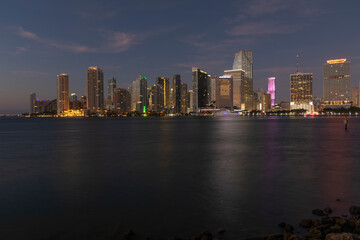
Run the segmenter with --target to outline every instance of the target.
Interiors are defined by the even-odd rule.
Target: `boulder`
[[[289,224],[288,223],[285,227],[285,231],[289,233],[292,233],[294,230],[293,226]]]
[[[312,210],[312,212],[314,215],[321,216],[325,216],[325,213],[320,209],[316,209]]]
[[[322,224],[321,220],[317,219],[313,221],[313,226],[316,227],[320,226]]]
[[[310,228],[312,225],[312,220],[310,219],[304,219],[300,221],[299,225],[304,228]]]
[[[352,214],[360,214],[360,207],[354,205],[350,207],[349,212]]]
[[[328,229],[329,234],[330,233],[338,233],[342,232],[342,227],[340,225],[336,224],[332,226]]]
[[[326,207],[324,210],[325,213],[330,214],[332,213],[332,209],[330,207]]]
[[[326,235],[326,240],[352,240],[354,239],[352,234],[350,233],[331,233]]]
[[[317,228],[314,227],[310,229],[306,235],[307,238],[311,238],[318,239],[322,238],[322,232]]]

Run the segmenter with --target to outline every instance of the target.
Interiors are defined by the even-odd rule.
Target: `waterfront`
[[[335,214],[347,214],[350,204],[360,204],[360,193],[358,189],[360,177],[357,173],[359,168],[360,118],[350,118],[348,131],[344,131],[343,118],[293,118],[289,117],[247,118],[234,117],[204,118],[149,118],[102,118],[80,119],[38,118],[0,118],[0,210],[0,231],[2,239],[28,239],[60,237],[69,232],[90,232],[94,229],[119,224],[124,231],[130,228],[137,232],[151,237],[192,236],[206,229],[214,232],[222,226],[227,230],[223,238],[248,237],[282,231],[276,225],[283,220],[296,226],[301,218],[310,217],[312,208],[332,207]]]

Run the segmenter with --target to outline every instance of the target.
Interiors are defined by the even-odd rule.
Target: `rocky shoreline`
[[[281,229],[280,233],[248,238],[237,238],[237,240],[324,240],[360,240],[360,206],[350,206],[348,214],[340,216],[331,216],[332,212],[331,208],[327,207],[323,209],[316,209],[312,210],[312,214],[316,216],[314,219],[304,219],[300,220],[298,226],[293,226],[284,222],[278,224],[279,229]],[[124,233],[119,228],[115,228],[110,231],[103,232],[102,236],[94,236],[85,239],[104,239],[115,240],[119,239],[136,240],[147,240],[154,239],[149,237],[140,235],[131,230],[129,230]],[[223,238],[230,239],[226,236],[226,232],[225,228],[220,228],[213,234],[208,231],[204,231],[198,235],[185,238],[172,237],[168,238],[163,238],[161,239],[174,240],[220,240]],[[297,230],[295,233],[295,228],[305,230],[305,233],[301,234]],[[69,236],[63,238],[64,236],[59,239],[74,239]],[[51,238],[55,240],[60,238]]]

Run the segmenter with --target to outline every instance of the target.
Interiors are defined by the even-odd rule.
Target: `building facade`
[[[337,101],[350,101],[350,62],[345,59],[337,59],[333,60],[329,60],[324,64],[323,68],[324,80],[323,85],[324,101],[330,102]]]
[[[275,77],[271,77],[269,78],[268,79],[268,89],[267,93],[271,95],[271,106],[274,106],[275,105],[276,91],[275,93],[276,89],[276,81]]]
[[[192,67],[192,81],[194,98],[193,99],[193,112],[198,113],[200,113],[200,109],[209,105],[210,101],[210,95],[209,91],[210,79],[211,76],[207,74],[208,73],[196,67]]]
[[[29,114],[35,114],[36,112],[36,101],[37,103],[36,97],[36,93],[32,93],[31,91],[30,96],[30,107]]]
[[[115,106],[114,90],[116,87],[116,78],[114,77],[108,79],[107,96],[107,109],[110,110],[114,110]]]
[[[139,76],[135,81],[134,80],[132,86],[131,91],[132,89],[131,98],[131,109],[132,111],[136,111],[137,113],[142,114],[147,112],[147,78],[143,76]]]
[[[216,82],[216,107],[219,108],[231,108],[233,105],[233,80],[231,75],[224,75],[222,76],[211,77],[214,78]]]
[[[131,100],[130,93],[127,89],[121,88],[114,88],[114,108],[115,112],[121,114],[130,112]]]
[[[157,77],[156,80],[156,84],[161,86],[163,91],[164,103],[164,108],[166,109],[170,109],[170,83],[169,78],[163,77]]]
[[[69,76],[66,74],[59,74],[61,75],[57,75],[57,114],[60,115],[65,111],[68,111],[69,109]]]
[[[173,95],[172,97],[173,101],[173,105],[174,113],[180,113],[181,111],[181,76],[177,74],[173,76],[172,83]]]
[[[185,83],[181,83],[181,92],[180,90],[181,96],[181,102],[180,113],[183,114],[187,114],[188,112],[188,104],[189,106],[188,99],[188,95],[187,84]]]
[[[352,88],[352,100],[353,106],[358,107],[360,107],[360,103],[359,94],[360,89],[359,87],[356,87]]]
[[[241,69],[238,69],[234,70],[226,70],[224,71],[224,75],[229,75],[232,77],[233,83],[233,106],[239,109],[241,109],[241,95],[242,83],[244,79],[245,73],[245,71]]]
[[[99,67],[95,66],[93,67],[89,67],[87,70],[87,89],[86,87],[87,110],[89,114],[103,114],[104,112],[104,99],[103,72]]]
[[[292,110],[299,109],[303,109],[308,111],[311,112],[313,111],[313,91],[312,86],[313,74],[311,73],[302,73],[298,72],[298,73],[290,75],[290,109]]]

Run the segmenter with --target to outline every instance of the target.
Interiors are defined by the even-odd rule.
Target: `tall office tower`
[[[181,101],[180,112],[182,114],[186,114],[187,112],[188,101],[187,96],[188,93],[187,88],[187,84],[185,83],[181,83],[181,89],[180,91],[181,95],[180,97],[181,99],[180,103]]]
[[[213,77],[213,75],[210,79],[209,93],[210,99],[210,103],[216,103],[217,99],[216,101],[217,92],[216,81],[218,78],[217,76]]]
[[[233,82],[233,106],[239,109],[241,109],[241,97],[242,83],[244,78],[245,72],[245,71],[241,69],[236,69],[238,70],[226,70],[224,71],[224,75],[228,75],[232,76]]]
[[[130,94],[128,90],[123,88],[114,88],[114,108],[115,112],[120,113],[126,113],[130,111],[130,103],[131,99],[130,98]]]
[[[194,108],[193,110],[195,101],[195,95],[193,90],[191,89],[187,92],[189,92],[189,110],[190,112],[194,112]]]
[[[172,84],[173,92],[173,100],[174,112],[176,113],[180,113],[181,109],[181,76],[177,74],[175,75],[174,75],[172,80],[173,80]]]
[[[225,75],[221,76],[212,77],[213,80],[214,79],[216,83],[216,107],[219,108],[231,108],[233,105],[233,80],[231,75]]]
[[[299,73],[291,74],[290,77],[290,108],[291,110],[298,109],[304,109],[308,111],[313,111],[313,105],[312,86],[313,74],[311,73],[303,73],[297,72]]]
[[[164,109],[164,95],[163,97],[164,92],[161,85],[155,84],[151,87],[149,102],[150,100],[151,102],[151,110],[157,113],[161,113]]]
[[[261,100],[261,110],[266,112],[267,111],[271,109],[271,94],[267,93],[262,93]]]
[[[107,98],[107,109],[112,110],[114,110],[115,107],[114,90],[116,87],[116,78],[114,77],[108,79]]]
[[[98,67],[96,66],[92,66],[94,67],[89,67],[87,70],[87,86],[86,90],[87,104],[87,109],[90,114],[103,114],[104,112],[104,96],[103,75],[103,71]]]
[[[36,93],[32,93],[31,91],[30,96],[30,109],[29,113],[31,114],[35,114],[36,112]]]
[[[328,60],[324,65],[324,82],[323,86],[324,96],[324,101],[330,101],[328,102],[337,101],[350,101],[350,62],[345,59],[336,59],[334,60]]]
[[[156,84],[161,85],[164,92],[164,108],[169,109],[170,107],[170,83],[169,78],[163,77],[157,77],[156,80]]]
[[[137,112],[140,113],[146,113],[147,111],[147,78],[143,76],[139,76],[134,82],[133,80],[131,97],[132,107],[131,105],[132,110]]]
[[[254,105],[253,109],[256,110],[263,110],[262,107],[263,107],[262,102],[262,97],[265,92],[266,94],[265,90],[261,89],[257,89],[259,90],[254,90]]]
[[[57,75],[57,114],[59,115],[63,113],[64,111],[68,111],[69,109],[69,76],[66,74],[59,74],[61,75]]]
[[[200,113],[200,109],[209,105],[210,101],[210,95],[209,91],[210,79],[211,76],[209,75],[205,72],[196,67],[192,67],[192,83],[194,96],[193,103],[193,112],[198,113]]]
[[[353,87],[352,90],[352,98],[353,106],[360,107],[359,91],[360,88],[358,87]]]
[[[275,93],[276,86],[276,82],[275,77],[272,77],[268,78],[268,89],[267,93],[271,95],[271,106],[274,106],[275,104],[275,97],[276,91]]]
[[[253,92],[253,52],[249,50],[241,50],[235,54],[233,66],[233,70],[241,69],[244,70],[244,77],[241,83],[241,109],[244,110],[252,110]]]
[[[70,100],[75,101],[79,100],[78,99],[78,98],[76,93],[71,93],[70,96]]]

